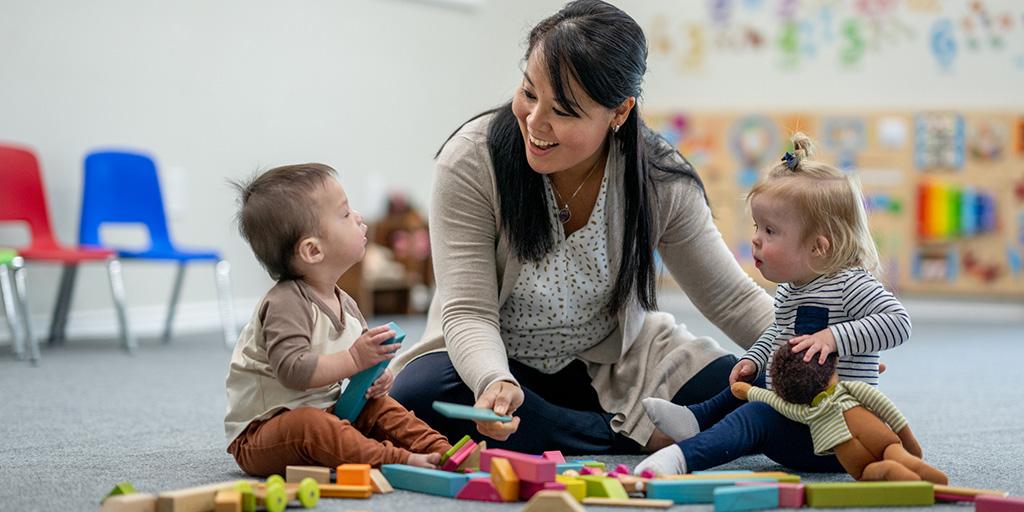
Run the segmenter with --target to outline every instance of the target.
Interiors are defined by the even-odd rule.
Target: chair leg
[[[170,342],[173,324],[176,314],[176,309],[179,299],[185,273],[186,267],[186,261],[179,262],[175,278],[163,332],[161,339],[162,344],[166,344]]]
[[[78,267],[77,264],[67,264],[63,266],[60,284],[58,293],[51,322],[50,333],[48,342],[51,346],[61,344],[65,341],[66,322],[69,314],[71,301]]]
[[[33,332],[29,309],[25,276],[24,264],[22,258],[19,257],[14,259],[12,266],[14,273],[14,286],[21,314],[21,322],[23,326],[23,332],[29,348],[30,361],[33,366],[37,366],[40,359],[40,353],[39,340],[37,340]]]
[[[230,282],[230,264],[225,260],[219,260],[215,266],[216,283],[222,323],[225,347],[231,350],[234,346],[238,335],[236,328],[237,325],[234,310]]]
[[[22,331],[19,322],[19,316],[13,290],[11,274],[7,265],[0,265],[0,293],[4,306],[5,314],[8,327],[11,336],[14,352],[16,359],[20,360],[24,358],[25,341],[22,335]]]
[[[123,346],[125,350],[133,354],[137,348],[137,341],[131,331],[127,316],[127,309],[125,301],[125,293],[121,271],[121,263],[117,258],[112,258],[107,261],[107,267],[109,280],[111,291],[117,314]]]

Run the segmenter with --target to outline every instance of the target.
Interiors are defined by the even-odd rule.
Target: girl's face
[[[610,127],[623,123],[635,101],[629,97],[619,108],[611,109],[602,106],[589,97],[578,82],[570,78],[566,82],[569,88],[568,95],[579,103],[575,116],[558,105],[549,77],[543,55],[537,46],[528,59],[523,81],[512,102],[512,110],[517,119],[526,148],[527,161],[533,170],[543,175],[573,169],[584,174],[593,167],[599,158]]]
[[[807,283],[819,275],[812,267],[816,260],[815,251],[815,237],[805,236],[803,222],[793,208],[783,201],[760,194],[751,198],[751,209],[756,231],[752,239],[753,255],[756,267],[766,279],[776,283],[791,283],[799,286]]]

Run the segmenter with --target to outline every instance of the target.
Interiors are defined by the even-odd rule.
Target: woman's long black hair
[[[593,100],[606,108],[616,109],[629,97],[640,98],[642,81],[646,70],[647,44],[642,30],[634,20],[618,8],[599,0],[575,0],[531,29],[525,59],[537,48],[541,49],[559,107],[576,116],[579,106],[569,91],[569,79],[577,81]],[[612,137],[624,155],[625,230],[623,234],[622,258],[609,309],[613,312],[621,310],[631,293],[645,310],[653,310],[657,307],[654,258],[653,219],[657,197],[652,195],[650,168],[659,170],[659,180],[688,177],[703,187],[693,168],[641,121],[638,104],[631,111],[626,121]],[[489,129],[489,151],[495,170],[503,227],[519,259],[524,262],[540,260],[555,247],[549,207],[539,208],[533,205],[548,205],[542,175],[530,169],[522,135],[510,102],[472,118],[495,114]]]

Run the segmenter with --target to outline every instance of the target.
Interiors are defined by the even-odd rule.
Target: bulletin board
[[[971,111],[805,112],[720,113],[647,111],[647,123],[672,143],[694,164],[705,183],[715,220],[733,254],[752,277],[766,284],[753,266],[750,238],[754,227],[744,198],[751,187],[790,148],[789,137],[796,130],[807,132],[819,145],[817,160],[828,162],[857,178],[862,186],[871,230],[880,254],[886,285],[899,292],[922,295],[1024,298],[1024,272],[1021,259],[1024,252],[1024,112]]]

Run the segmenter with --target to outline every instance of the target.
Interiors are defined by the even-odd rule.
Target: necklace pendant
[[[558,210],[557,216],[559,221],[563,224],[567,223],[571,218],[571,212],[568,207],[568,204]]]

